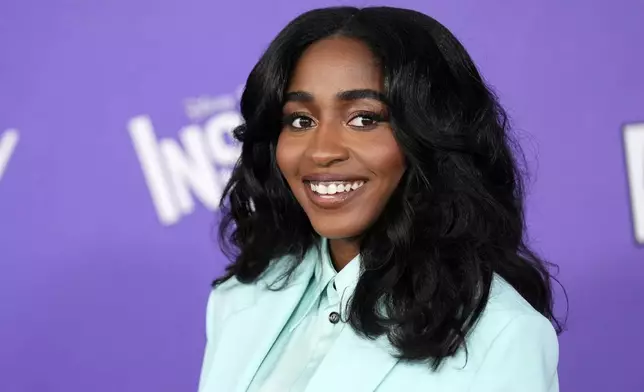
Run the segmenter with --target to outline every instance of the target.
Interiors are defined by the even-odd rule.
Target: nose
[[[327,167],[346,160],[350,157],[344,142],[341,126],[335,126],[331,125],[325,126],[319,125],[314,131],[307,150],[307,154],[312,161],[318,166],[323,167]]]

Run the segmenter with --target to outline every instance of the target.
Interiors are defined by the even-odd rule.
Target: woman
[[[341,7],[314,10],[297,17],[273,41],[250,74],[240,104],[245,123],[234,131],[242,146],[242,154],[222,197],[221,244],[232,259],[224,277],[216,280],[207,307],[207,344],[200,384],[202,392],[333,391],[369,392],[432,391],[558,391],[558,347],[548,267],[522,241],[524,227],[521,178],[511,150],[505,114],[460,43],[446,28],[422,13],[402,9]]]

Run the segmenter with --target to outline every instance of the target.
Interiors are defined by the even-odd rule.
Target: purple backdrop
[[[204,340],[205,302],[211,279],[221,272],[224,261],[210,232],[215,219],[213,206],[237,149],[228,143],[226,131],[239,121],[236,111],[238,89],[270,38],[293,16],[312,7],[341,4],[337,1],[306,0],[294,6],[292,0],[218,2],[201,0],[84,2],[57,0],[34,2],[24,0],[0,2],[0,391],[190,391],[196,388]],[[464,42],[512,115],[535,174],[530,189],[528,217],[532,242],[545,256],[561,266],[560,279],[570,294],[569,330],[561,338],[560,380],[563,391],[643,391],[644,311],[644,250],[636,241],[644,242],[644,124],[644,23],[644,3],[639,0],[510,2],[393,0],[388,4],[419,9],[441,20]]]

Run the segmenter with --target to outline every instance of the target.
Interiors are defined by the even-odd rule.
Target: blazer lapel
[[[305,392],[325,392],[331,390],[359,392],[373,392],[399,360],[394,357],[395,352],[384,335],[375,340],[370,340],[357,335],[350,326],[346,325],[332,346],[330,350],[306,388]]]
[[[246,391],[250,384],[256,372],[303,295],[313,271],[315,263],[311,260],[304,259],[296,274],[287,286],[280,290],[269,290],[267,286],[276,275],[270,274],[253,286],[256,302],[247,308],[234,314],[224,322],[223,331],[215,349],[220,355],[213,360],[212,373],[208,376],[213,384],[205,391],[238,392]]]

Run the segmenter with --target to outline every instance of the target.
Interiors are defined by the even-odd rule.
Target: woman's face
[[[297,63],[288,88],[283,109],[284,121],[277,145],[277,162],[293,193],[303,208],[317,234],[332,239],[348,239],[361,235],[378,218],[398,184],[405,170],[405,160],[389,126],[387,106],[379,98],[383,89],[383,77],[380,67],[368,47],[359,41],[346,38],[334,38],[319,41],[307,48]]]

